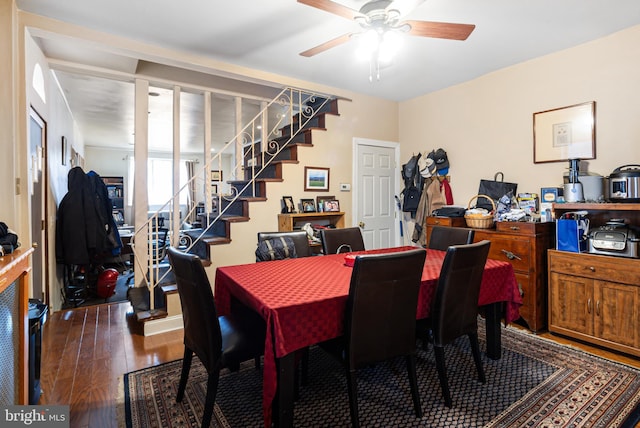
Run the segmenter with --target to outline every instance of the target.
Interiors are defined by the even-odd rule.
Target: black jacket
[[[107,193],[103,182],[97,174],[88,175],[79,167],[74,167],[68,173],[68,192],[63,198],[58,208],[56,227],[56,258],[59,263],[81,265],[94,263],[103,257],[112,255],[121,245],[119,235],[111,214],[111,201],[106,197]]]

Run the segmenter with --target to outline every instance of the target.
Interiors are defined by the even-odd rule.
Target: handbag
[[[440,217],[463,217],[466,211],[466,207],[444,206],[433,211],[432,215]]]
[[[478,192],[479,195],[486,195],[491,197],[494,201],[495,206],[497,206],[500,199],[511,192],[510,197],[516,195],[517,183],[504,182],[504,174],[501,172],[497,172],[494,176],[494,180],[489,180],[481,179]],[[493,204],[485,197],[478,197],[476,203],[476,208],[483,208],[491,212],[494,208]],[[501,179],[497,179],[499,175]]]
[[[265,261],[280,260],[291,258],[297,258],[297,255],[294,241],[288,236],[284,237],[279,237],[271,238],[260,241],[255,252],[257,262]]]
[[[589,228],[589,220],[584,212],[568,212],[556,221],[556,249],[561,251],[576,252],[586,252],[587,248]]]

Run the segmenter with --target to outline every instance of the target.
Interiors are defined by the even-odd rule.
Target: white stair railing
[[[260,198],[258,180],[268,178],[269,168],[287,146],[305,129],[312,125],[312,121],[328,106],[333,96],[289,87],[284,89],[272,100],[231,140],[207,162],[203,165],[202,170],[197,173],[174,194],[172,198],[150,215],[146,223],[137,227],[131,242],[136,268],[148,274],[143,276],[144,285],[150,290],[150,310],[155,309],[154,288],[170,275],[171,269],[168,263],[159,263],[165,254],[164,245],[170,243],[188,252],[203,239],[212,235],[213,230],[224,218],[232,216],[236,201],[242,198]],[[231,172],[230,189],[228,193],[207,194],[201,199],[205,201],[203,212],[197,212],[198,206],[191,203],[186,214],[179,221],[174,223],[174,216],[180,205],[179,195],[191,188],[209,189],[210,185],[198,182],[198,180],[208,180],[210,170],[222,170],[223,155],[230,154],[234,156],[239,142],[243,148],[242,161],[236,162]],[[197,216],[203,220],[202,227],[188,234],[184,232],[187,222]],[[275,123],[268,123],[268,114],[274,107],[281,110]],[[157,239],[164,234],[163,228],[167,228],[167,242]],[[168,212],[170,217],[160,221],[161,213],[165,214]],[[146,237],[146,242],[139,242],[140,237]],[[147,257],[141,257],[144,251]]]

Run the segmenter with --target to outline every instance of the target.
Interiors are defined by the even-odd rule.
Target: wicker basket
[[[464,216],[467,226],[472,228],[487,229],[492,228],[494,223],[494,214],[496,207],[494,202],[492,198],[486,195],[476,195],[470,199],[467,208],[469,210],[473,201],[479,197],[483,197],[487,199],[491,202],[493,208],[491,213],[485,214],[466,214]]]

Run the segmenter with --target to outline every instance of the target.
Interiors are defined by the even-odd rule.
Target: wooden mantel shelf
[[[31,248],[19,249],[8,255],[0,257],[0,293],[4,292],[14,282],[18,281],[18,290],[19,294],[18,301],[19,306],[18,335],[18,348],[16,352],[19,379],[16,380],[16,388],[18,395],[16,404],[28,404],[28,334],[28,310],[29,276],[32,268],[31,267],[30,256],[35,249]]]

